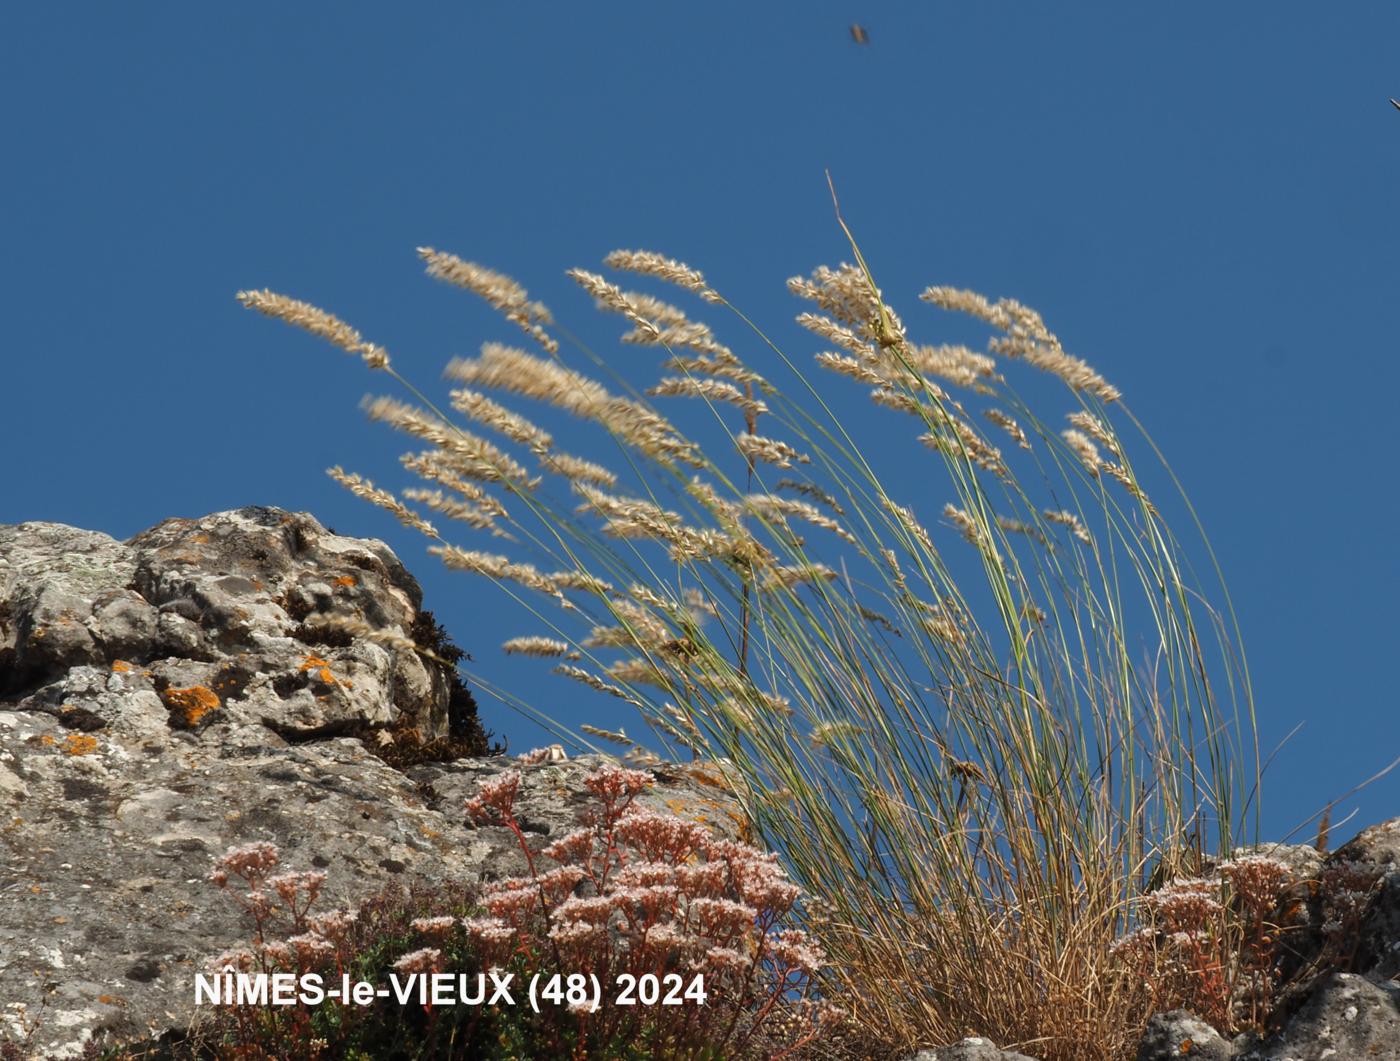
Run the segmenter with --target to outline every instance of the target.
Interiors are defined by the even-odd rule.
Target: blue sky
[[[1397,695],[1389,681],[1397,582],[1393,396],[1400,388],[1395,334],[1400,226],[1400,62],[1400,9],[1393,4],[878,4],[824,1],[799,4],[454,5],[85,3],[9,6],[0,18],[0,84],[5,102],[0,274],[6,294],[0,521],[58,520],[126,537],[160,520],[258,503],[309,511],[342,532],[383,537],[396,547],[459,642],[509,685],[526,673],[496,660],[501,624],[489,586],[439,571],[421,541],[323,478],[335,462],[395,484],[401,441],[362,421],[355,404],[375,384],[354,362],[237,307],[235,290],[268,285],[336,310],[393,352],[404,372],[430,386],[448,357],[512,335],[470,298],[422,277],[412,248],[429,243],[512,273],[560,314],[592,312],[561,271],[625,246],[656,248],[699,266],[754,317],[783,323],[798,310],[781,281],[846,256],[823,178],[828,167],[887,294],[922,326],[937,323],[913,298],[930,282],[965,286],[1035,305],[1068,346],[1120,386],[1187,486],[1223,562],[1245,633],[1266,749],[1303,724],[1268,772],[1265,832],[1276,837],[1400,753]],[[1389,776],[1352,801],[1358,825],[1400,813],[1400,776]],[[484,702],[488,722],[521,750],[538,741],[517,719]],[[574,689],[550,684],[540,694],[568,718]],[[851,43],[850,22],[869,27],[868,47]]]

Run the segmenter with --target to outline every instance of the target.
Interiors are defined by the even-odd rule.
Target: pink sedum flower
[[[639,793],[653,783],[653,776],[647,771],[632,770],[619,767],[607,767],[586,778],[583,783],[590,791],[607,801]]]
[[[516,932],[515,928],[496,918],[486,917],[464,919],[460,922],[464,928],[473,939],[490,944],[495,944],[507,942],[515,936]]]
[[[230,875],[237,876],[251,883],[260,879],[279,862],[280,854],[278,847],[270,842],[256,842],[237,847],[231,847],[217,861],[214,869],[210,874],[210,879],[220,887],[226,886]]]
[[[479,783],[477,796],[467,802],[466,806],[469,816],[479,822],[489,822],[504,818],[512,813],[514,801],[518,792],[522,777],[518,770],[510,770]]]
[[[425,974],[431,974],[440,971],[442,967],[442,952],[435,948],[423,948],[404,955],[394,963],[393,968],[402,975]]]
[[[414,930],[437,940],[441,940],[451,933],[458,923],[456,918],[451,916],[439,916],[428,918],[419,918],[411,921],[411,926]]]

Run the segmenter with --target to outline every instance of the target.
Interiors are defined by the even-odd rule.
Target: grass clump
[[[1230,612],[1212,611],[1164,512],[1195,520],[1164,464],[1138,464],[1130,438],[1156,453],[1111,383],[1067,349],[1033,309],[942,285],[921,293],[925,306],[961,316],[955,341],[925,343],[885,299],[852,237],[854,261],[788,280],[821,373],[812,373],[693,268],[651,252],[616,251],[604,260],[613,271],[672,286],[723,316],[735,339],[650,291],[632,291],[588,270],[568,273],[600,308],[624,319],[623,345],[655,354],[662,374],[647,386],[575,337],[513,280],[439,250],[421,249],[429,274],[481,296],[535,343],[537,352],[486,341],[477,357],[451,361],[451,416],[399,374],[386,351],[327,313],[265,290],[240,294],[245,305],[315,332],[395,379],[412,400],[366,399],[367,415],[427,444],[402,462],[428,485],[395,495],[333,468],[336,479],[429,536],[447,567],[490,578],[538,620],[505,645],[637,710],[651,732],[646,745],[604,727],[554,728],[578,746],[612,738],[635,765],[674,755],[727,759],[751,820],[809,895],[804,916],[831,961],[821,987],[862,1026],[898,1047],[945,1043],[974,1032],[1049,1060],[1128,1057],[1154,1001],[1115,942],[1148,924],[1140,901],[1154,884],[1191,874],[1208,852],[1231,852],[1257,794],[1252,699]],[[446,543],[427,515],[451,519],[507,551]],[[502,690],[494,692],[552,726],[553,722]],[[979,330],[989,338],[978,350],[961,339]],[[858,408],[853,382],[878,409]]]

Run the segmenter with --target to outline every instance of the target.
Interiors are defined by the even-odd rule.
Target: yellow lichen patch
[[[694,763],[686,765],[683,769],[685,773],[690,779],[698,784],[727,789],[732,789],[732,783],[726,776],[723,770],[716,765],[705,763]]]
[[[753,831],[746,817],[737,811],[728,803],[703,797],[686,796],[666,798],[663,802],[670,811],[677,816],[714,828],[726,825],[733,828],[741,840],[749,842],[753,841]]]
[[[76,756],[92,754],[98,749],[98,742],[96,738],[86,734],[73,733],[66,736],[63,742],[63,751],[67,754]]]
[[[119,673],[129,672],[133,669],[130,663],[123,660],[115,660],[112,664],[112,671]]]
[[[340,587],[347,587],[356,585],[357,581],[354,576],[345,575],[333,579],[333,585]]]
[[[220,702],[216,693],[204,686],[196,686],[187,688],[171,688],[164,691],[160,696],[171,713],[173,722],[184,728],[195,728],[212,712],[219,710]]]
[[[49,745],[53,745],[55,742],[55,738],[51,735],[45,734],[39,737],[40,744]]]
[[[341,685],[347,688],[352,688],[354,684],[347,679],[337,679],[330,669],[330,665],[327,661],[311,655],[305,655],[299,669],[303,672],[316,671],[316,676],[321,682],[331,685]]]

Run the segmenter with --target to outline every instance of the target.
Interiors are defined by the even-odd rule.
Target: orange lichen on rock
[[[163,701],[171,713],[172,721],[180,728],[194,729],[204,721],[210,714],[220,709],[219,697],[213,691],[204,686],[196,686],[187,688],[168,688],[161,695]]]
[[[721,799],[711,799],[704,796],[687,795],[666,798],[662,801],[669,811],[676,816],[713,828],[727,825],[732,827],[746,844],[753,841],[753,831],[746,817],[735,809],[733,805]]]
[[[357,581],[354,576],[346,575],[337,577],[333,580],[333,584],[339,587],[347,587],[356,585]]]
[[[112,672],[124,673],[132,670],[131,664],[123,660],[115,660],[112,664]]]
[[[722,788],[727,790],[732,788],[733,783],[717,765],[705,763],[692,763],[684,765],[683,772],[688,778],[698,784],[713,787]]]
[[[98,742],[96,738],[87,734],[73,733],[66,736],[63,741],[63,751],[67,754],[76,756],[92,754],[98,749]]]
[[[321,682],[331,685],[342,685],[347,688],[353,688],[353,683],[346,679],[337,679],[330,670],[330,665],[327,661],[311,655],[305,655],[299,669],[303,672],[316,671],[316,676]]]

